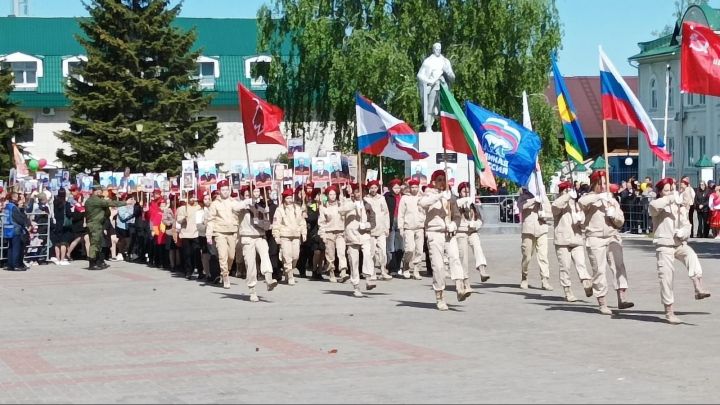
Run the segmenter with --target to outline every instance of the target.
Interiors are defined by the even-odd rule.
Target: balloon
[[[47,165],[47,160],[43,158],[41,159],[40,159],[38,163],[40,168],[42,169],[43,168]]]
[[[36,171],[39,167],[38,161],[34,159],[31,159],[28,164],[28,168],[34,171]]]

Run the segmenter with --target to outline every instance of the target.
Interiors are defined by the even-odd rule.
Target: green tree
[[[319,121],[321,126],[334,128],[336,148],[345,152],[356,152],[354,93],[359,91],[393,114],[406,120],[418,130],[421,124],[420,103],[415,74],[435,41],[443,43],[443,53],[452,61],[457,79],[452,89],[458,100],[472,100],[503,115],[518,119],[521,115],[520,96],[523,90],[533,93],[542,92],[547,84],[550,67],[550,55],[558,49],[561,39],[559,17],[553,0],[488,0],[481,2],[457,0],[338,0],[330,2],[322,0],[273,0],[270,6],[263,6],[258,13],[259,23],[258,48],[272,55],[267,93],[270,101],[284,107],[292,136],[301,136],[306,121]],[[552,110],[542,109],[532,118],[538,120],[559,118]],[[385,159],[391,170],[402,163]]]
[[[678,22],[683,16],[688,7],[694,5],[699,5],[701,6],[708,5],[708,0],[675,0],[674,4],[675,8],[673,15],[675,23],[671,25],[669,24],[665,25],[663,29],[654,31],[650,34],[657,37],[663,37],[668,35],[673,34]]]
[[[23,133],[32,129],[32,122],[26,115],[19,111],[18,104],[10,99],[10,93],[13,89],[13,76],[10,70],[0,63],[0,174],[5,177],[9,175],[9,170],[15,166],[13,156],[13,152],[11,142],[13,134],[18,134]],[[7,128],[6,123],[8,119],[12,119],[14,124],[12,129]]]
[[[531,97],[529,101],[530,112],[533,129],[541,138],[543,142],[543,147],[540,152],[539,159],[543,176],[543,181],[547,184],[552,176],[562,166],[562,162],[566,159],[561,141],[557,135],[562,133],[562,123],[558,117],[557,107],[549,105],[545,98],[537,97]]]
[[[88,60],[81,64],[68,83],[67,93],[71,103],[70,131],[61,132],[58,137],[72,147],[71,151],[58,150],[59,159],[74,170],[110,170],[127,166],[141,171],[178,173],[180,160],[197,156],[213,146],[218,140],[216,119],[198,117],[210,104],[211,98],[200,90],[195,77],[200,50],[193,50],[197,32],[193,30],[187,32],[171,25],[180,11],[181,4],[169,8],[169,0],[93,0],[86,6],[91,18],[81,20],[80,25],[86,35],[76,38],[85,47]],[[138,131],[138,124],[142,124],[142,131]]]

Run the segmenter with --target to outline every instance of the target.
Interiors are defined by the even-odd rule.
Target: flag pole
[[[358,151],[358,185],[360,192],[361,196],[361,200],[363,197],[363,184],[362,177],[363,179],[362,164],[362,153],[360,149]],[[351,191],[351,198],[352,196],[352,189]]]
[[[669,98],[670,76],[670,72],[671,68],[670,64],[666,65],[665,90],[665,95],[664,118],[664,125],[663,144],[667,145],[668,122],[669,110]],[[665,160],[662,160],[662,167],[661,178],[666,178],[666,164]]]
[[[605,177],[606,192],[610,192],[610,183],[608,154],[607,135],[607,121],[603,119],[603,145],[604,149],[605,169],[606,176]]]
[[[380,189],[380,193],[382,193],[383,177],[383,157],[381,156],[379,156],[379,173],[378,178],[379,176]]]

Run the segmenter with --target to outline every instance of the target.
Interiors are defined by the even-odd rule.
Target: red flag
[[[287,147],[286,141],[280,130],[280,123],[283,121],[284,113],[282,109],[263,100],[238,82],[238,95],[245,139],[245,143],[270,144],[277,144]]]
[[[720,96],[720,38],[709,27],[693,22],[684,22],[682,29],[681,60],[681,92]]]

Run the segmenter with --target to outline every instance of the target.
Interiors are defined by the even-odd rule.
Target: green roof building
[[[53,133],[69,128],[67,122],[70,115],[69,102],[64,92],[65,84],[74,64],[85,58],[84,49],[75,39],[75,35],[83,35],[77,18],[0,17],[0,63],[8,64],[15,74],[15,89],[10,96],[21,103],[21,107],[34,121],[33,132],[17,136],[17,142],[23,144],[31,156],[38,158],[46,158],[48,162],[57,164],[55,154],[57,149],[64,145]],[[231,160],[245,160],[244,143],[237,96],[237,83],[240,82],[264,98],[266,85],[264,78],[250,75],[254,63],[270,63],[271,58],[256,51],[257,36],[256,19],[179,18],[174,22],[178,27],[197,30],[196,49],[203,49],[203,53],[197,62],[197,73],[202,89],[214,95],[212,103],[205,115],[218,117],[221,138],[212,150],[207,151],[205,158],[229,164]],[[256,147],[250,144],[252,160],[260,160],[275,157],[286,149],[278,146],[265,145]]]
[[[695,186],[703,174],[696,164],[705,155],[711,156],[720,154],[720,98],[695,94],[680,94],[680,71],[681,33],[682,23],[687,21],[696,22],[711,27],[716,33],[720,33],[720,10],[706,5],[692,5],[687,8],[681,19],[677,21],[672,33],[656,39],[639,43],[640,52],[630,57],[629,61],[638,65],[639,89],[638,98],[654,122],[661,138],[665,135],[666,74],[669,66],[669,78],[667,130],[666,146],[673,155],[673,161],[666,164],[666,176],[679,178],[688,175]],[[641,139],[639,143],[639,177],[649,176],[654,179],[662,177],[662,162],[653,155],[648,146],[647,142]]]

